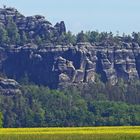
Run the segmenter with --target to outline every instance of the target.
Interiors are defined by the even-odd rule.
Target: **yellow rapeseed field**
[[[127,126],[125,127],[82,127],[64,128],[8,128],[0,129],[0,140],[140,140],[140,127]]]

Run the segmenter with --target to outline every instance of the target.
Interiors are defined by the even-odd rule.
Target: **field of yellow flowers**
[[[140,140],[140,127],[133,127],[129,126],[127,127],[82,127],[64,128],[10,128],[0,129],[0,140]]]

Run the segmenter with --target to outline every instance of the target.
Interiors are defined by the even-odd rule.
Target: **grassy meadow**
[[[140,127],[76,127],[72,128],[8,128],[0,129],[0,140],[140,140]]]

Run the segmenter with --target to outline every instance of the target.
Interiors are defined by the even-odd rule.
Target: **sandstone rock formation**
[[[9,96],[18,95],[16,94],[21,94],[20,86],[16,81],[12,79],[8,79],[0,78],[0,95]]]
[[[8,51],[0,51],[1,60],[0,63],[0,68],[1,72],[6,74],[10,78],[16,78],[16,80],[19,80],[27,74],[30,81],[34,82],[40,85],[47,85],[52,88],[57,88],[61,82],[66,82],[75,83],[93,82],[95,78],[96,73],[101,76],[101,80],[105,82],[109,81],[111,84],[115,84],[119,78],[124,78],[122,79],[128,80],[139,79],[140,75],[140,48],[138,44],[127,44],[130,47],[126,46],[119,47],[117,46],[93,46],[88,43],[80,43],[75,46],[70,45],[68,46],[59,46],[49,47],[41,49],[42,48],[36,48],[21,46],[18,48],[11,49]],[[137,45],[137,49],[135,46]]]
[[[18,31],[18,32],[21,36],[24,32],[30,39],[30,41],[33,41],[39,36],[45,40],[44,42],[52,43],[56,43],[59,38],[62,34],[66,32],[66,29],[64,21],[62,21],[54,26],[47,20],[46,20],[44,16],[39,15],[31,16],[26,17],[19,12],[14,8],[0,8],[0,25],[6,28],[9,21],[14,20],[12,21],[16,24]]]
[[[24,45],[7,44],[4,46],[0,46],[0,72],[6,74],[7,78],[14,79],[20,82],[26,75],[29,81],[35,83],[39,85],[46,85],[52,88],[56,88],[62,83],[81,83],[94,82],[96,74],[99,74],[103,82],[109,82],[114,85],[120,77],[126,80],[132,80],[140,78],[140,47],[138,43],[132,42],[131,43],[121,42],[121,45],[111,45],[110,43],[97,45],[96,44],[92,45],[89,43],[79,43],[75,45],[67,44],[63,44],[59,45],[51,42],[54,41],[66,32],[66,28],[63,21],[57,24],[53,27],[51,23],[46,20],[44,16],[38,15],[33,16],[29,17],[26,17],[19,13],[16,9],[12,8],[5,8],[0,10],[0,24],[6,27],[8,18],[12,18],[17,26],[19,33],[24,32],[31,38],[30,43],[22,44]],[[8,90],[11,94],[15,88],[18,84],[14,81],[8,80],[0,80],[1,91],[8,85]],[[36,36],[38,35],[48,38],[50,42],[46,42],[42,45],[35,44],[33,40]],[[11,85],[13,89],[9,88]]]

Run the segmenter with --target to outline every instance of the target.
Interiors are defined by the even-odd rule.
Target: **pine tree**
[[[87,40],[86,36],[82,30],[79,34],[78,32],[77,39],[77,43],[82,42],[87,42]]]
[[[10,39],[10,43],[13,44],[19,44],[20,42],[20,37],[16,23],[14,22],[12,18],[9,18],[7,21],[7,28],[8,36]]]
[[[1,24],[0,26],[0,44],[2,45],[8,42],[8,39],[7,32],[3,26]]]
[[[72,44],[76,44],[76,39],[75,35],[72,34],[71,31],[67,31],[69,32],[65,33],[65,39],[67,40],[65,40],[67,44],[71,43]]]
[[[35,42],[37,45],[41,45],[42,41],[41,37],[38,35],[35,37]]]
[[[26,44],[28,40],[25,32],[23,30],[20,35],[20,44],[22,45]]]

